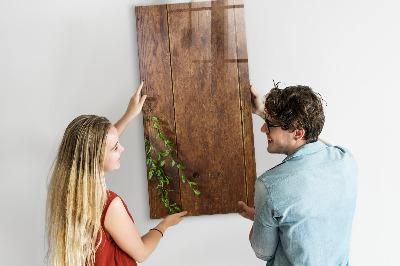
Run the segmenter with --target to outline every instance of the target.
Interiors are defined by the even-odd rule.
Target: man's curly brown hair
[[[265,106],[266,110],[272,119],[276,120],[282,127],[282,129],[292,132],[297,129],[304,129],[305,133],[304,138],[308,144],[317,141],[318,137],[322,130],[325,120],[325,118],[322,103],[323,100],[320,95],[315,93],[310,87],[299,85],[297,86],[292,86],[280,89],[275,86],[266,96]]]

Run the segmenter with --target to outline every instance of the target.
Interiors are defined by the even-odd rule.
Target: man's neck
[[[296,150],[307,143],[306,142],[305,140],[298,140],[290,149],[287,155],[290,155],[291,154]]]

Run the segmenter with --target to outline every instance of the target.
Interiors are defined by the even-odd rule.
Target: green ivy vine
[[[176,162],[172,155],[172,146],[175,145],[174,141],[167,140],[160,130],[158,123],[160,119],[154,116],[152,117],[146,112],[147,116],[147,120],[152,121],[152,126],[157,133],[156,138],[160,138],[164,143],[165,151],[160,151],[145,137],[146,164],[149,168],[149,172],[148,176],[149,180],[156,177],[158,181],[158,185],[154,188],[159,191],[155,196],[160,198],[160,202],[168,209],[168,213],[171,214],[178,212],[181,212],[181,207],[169,199],[169,192],[174,191],[169,188],[169,182],[174,178],[167,175],[163,169],[166,163],[165,158],[168,157],[171,159],[171,165],[176,168],[182,170],[186,168],[185,166]],[[188,184],[193,191],[194,195],[199,195],[202,193],[194,188],[198,184],[189,180],[181,173],[181,181]]]

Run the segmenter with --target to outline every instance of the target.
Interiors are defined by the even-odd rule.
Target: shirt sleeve
[[[275,253],[278,243],[279,239],[278,230],[278,223],[274,216],[273,207],[271,203],[271,199],[268,190],[264,184],[261,180],[257,179],[255,186],[255,217],[253,225],[253,232],[250,241],[252,247],[257,257],[262,260],[266,261],[270,260],[274,257]]]

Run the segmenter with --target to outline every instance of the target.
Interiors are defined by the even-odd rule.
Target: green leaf
[[[181,212],[181,210],[179,206],[174,206],[174,209],[179,212]]]
[[[160,120],[156,117],[152,117],[152,120],[154,121],[158,121]]]
[[[189,185],[192,186],[196,186],[197,184],[198,183],[188,181]]]
[[[194,194],[196,195],[200,195],[201,193],[201,192],[197,190],[193,190]]]
[[[150,144],[149,140],[145,139],[145,146],[150,146]]]
[[[184,184],[186,181],[186,179],[184,175],[182,175],[181,179]]]
[[[185,169],[187,168],[183,165],[180,165],[180,169]]]
[[[159,133],[160,138],[163,140],[165,140],[165,136],[161,133]]]
[[[177,164],[177,168],[180,169],[181,169],[181,165],[179,164]]]
[[[151,179],[153,175],[153,171],[149,171],[149,181]]]
[[[173,166],[177,163],[175,161],[172,161],[172,166]]]
[[[155,129],[159,129],[159,125],[157,124],[155,124],[153,125]]]
[[[165,165],[165,160],[162,160],[159,165],[159,167],[161,167]],[[161,156],[160,155],[160,157],[161,157]]]
[[[174,145],[175,144],[174,141],[166,140],[168,141],[166,141],[168,145]]]

